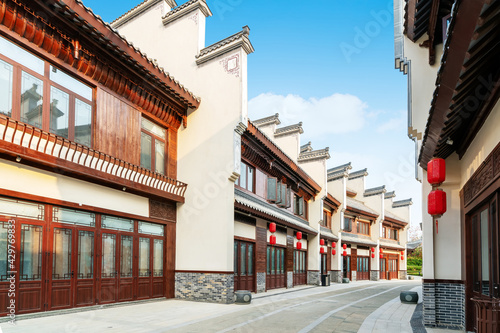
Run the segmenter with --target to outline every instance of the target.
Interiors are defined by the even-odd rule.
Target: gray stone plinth
[[[320,280],[320,272],[316,271],[307,271],[307,284],[310,285],[317,285],[319,286],[321,281]]]
[[[351,271],[351,281],[356,281],[356,276],[357,272],[355,271]]]
[[[257,272],[257,277],[256,275],[257,281],[257,293],[265,292],[266,290],[266,273],[262,272]]]
[[[425,283],[424,281],[422,290],[423,296],[423,317],[424,325],[430,327],[439,327],[443,328],[463,330],[465,326],[465,285],[458,283]]]
[[[235,292],[235,303],[238,304],[250,304],[252,299],[251,292],[247,290],[239,290]]]
[[[177,272],[175,275],[175,297],[181,299],[219,303],[234,303],[234,274],[194,273]]]
[[[287,288],[293,288],[293,271],[289,271],[288,273],[287,271]]]
[[[407,271],[405,270],[401,270],[403,271],[399,271],[399,279],[402,280],[407,280]]]
[[[380,278],[380,272],[377,270],[374,270],[370,271],[370,280],[373,281],[378,281]]]
[[[331,271],[331,282],[334,283],[342,283],[342,272],[340,271]]]

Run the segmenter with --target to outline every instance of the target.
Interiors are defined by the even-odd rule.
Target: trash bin
[[[324,286],[330,286],[330,275],[326,274],[322,274],[321,277],[321,285]]]

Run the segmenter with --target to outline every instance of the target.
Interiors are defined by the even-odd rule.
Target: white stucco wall
[[[234,235],[240,237],[242,237],[255,240],[256,238],[256,233],[255,226],[249,224],[236,221],[235,222],[234,231]]]
[[[106,209],[132,214],[149,217],[149,199],[144,197],[117,190],[46,171],[34,168],[17,163],[4,160],[0,160],[0,175],[2,175],[1,187],[5,189],[43,197]]]
[[[288,135],[274,136],[274,142],[295,162],[297,162],[298,157],[300,149],[300,135],[297,131],[297,133],[290,134]]]
[[[347,182],[347,188],[353,190],[357,193],[356,197],[357,199],[363,201],[363,199],[359,199],[357,198],[362,198],[365,190],[365,176],[353,179],[348,179]]]

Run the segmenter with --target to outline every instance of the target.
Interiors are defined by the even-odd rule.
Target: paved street
[[[413,289],[420,285],[420,281],[380,281],[378,282],[356,282],[348,284],[334,284],[329,287],[316,287],[306,286],[301,288],[277,290],[263,294],[255,295],[251,305],[227,305],[175,300],[168,300],[84,311],[44,317],[18,320],[15,326],[2,322],[0,326],[5,333],[51,332],[77,333],[98,332],[250,332],[372,332],[396,333],[411,332],[409,321],[416,306],[401,304],[398,299],[400,291]]]

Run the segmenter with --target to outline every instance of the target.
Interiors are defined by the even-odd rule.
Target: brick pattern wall
[[[423,307],[424,325],[430,327],[434,327],[454,329],[458,329],[463,330],[465,326],[465,287],[463,284],[447,283],[431,283],[423,282]]]
[[[370,270],[370,280],[373,281],[379,281],[380,277],[380,271],[376,270],[372,270],[371,272]]]
[[[234,274],[200,273],[175,272],[175,297],[177,298],[195,301],[199,301],[219,303],[229,304],[234,302]]]
[[[256,275],[257,281],[257,293],[265,292],[266,290],[266,273],[261,272],[257,272],[257,277]]]
[[[307,271],[307,284],[310,285],[320,285],[321,283],[320,276],[320,272],[316,271]]]

